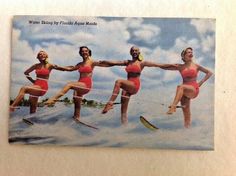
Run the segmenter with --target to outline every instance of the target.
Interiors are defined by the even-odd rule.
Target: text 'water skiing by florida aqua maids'
[[[76,25],[81,26],[92,25],[96,26],[97,24],[97,22],[93,22],[85,21],[86,22],[78,21],[54,21],[40,20],[41,21],[33,20],[29,20],[29,24],[35,24],[50,25]]]

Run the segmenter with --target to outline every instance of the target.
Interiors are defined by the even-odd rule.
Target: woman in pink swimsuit
[[[44,103],[47,105],[51,105],[55,103],[60,97],[64,95],[70,90],[74,90],[74,115],[73,117],[75,121],[79,122],[80,120],[80,116],[81,104],[83,96],[84,95],[86,94],[91,90],[92,86],[92,80],[93,70],[95,66],[99,66],[103,67],[103,64],[93,60],[91,57],[92,55],[92,51],[86,46],[81,46],[79,52],[80,55],[83,59],[83,61],[74,66],[71,66],[63,67],[64,72],[65,71],[74,71],[78,70],[80,74],[79,80],[74,82],[70,82],[65,85],[56,95],[52,97],[47,101]]]
[[[144,62],[141,56],[139,48],[135,46],[132,46],[130,50],[130,55],[132,56],[132,60],[118,61],[100,61],[100,63],[107,64],[107,66],[126,66],[125,71],[126,69],[127,75],[127,80],[121,79],[116,80],[112,94],[108,102],[104,108],[102,112],[104,114],[108,112],[109,110],[113,108],[113,104],[118,95],[120,91],[120,89],[124,89],[122,90],[121,103],[121,123],[123,124],[127,124],[128,120],[127,111],[130,97],[138,92],[140,88],[140,77],[141,73],[145,66],[146,67],[159,67],[162,65],[151,62],[145,61]]]
[[[38,101],[38,97],[43,95],[47,92],[48,88],[48,81],[50,73],[52,69],[61,70],[63,68],[56,65],[50,64],[48,61],[48,54],[44,51],[40,51],[37,55],[37,59],[38,59],[40,63],[35,64],[29,68],[24,72],[25,76],[33,83],[33,85],[25,86],[22,87],[19,92],[16,98],[10,107],[10,111],[13,112],[23,98],[25,94],[29,94],[30,108],[30,113],[35,113],[37,108]],[[32,79],[32,78],[29,74],[33,71],[35,71],[36,76],[36,80]]]
[[[192,99],[198,96],[199,92],[199,88],[205,81],[211,77],[212,73],[212,72],[205,68],[197,64],[196,64],[192,61],[193,55],[193,48],[189,47],[187,48],[181,52],[181,56],[184,63],[185,64],[161,64],[160,68],[167,70],[178,70],[182,76],[183,82],[181,85],[177,86],[176,94],[172,104],[171,104],[167,113],[168,114],[172,114],[176,111],[176,107],[179,102],[181,102],[181,105],[185,107],[183,108],[182,108],[184,116],[184,125],[187,129],[190,126],[191,122],[190,103],[190,99]],[[204,78],[199,82],[197,82],[197,78],[199,70],[205,73],[206,74]]]

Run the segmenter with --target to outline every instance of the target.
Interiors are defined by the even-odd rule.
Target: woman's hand
[[[104,66],[112,66],[113,64],[108,61],[102,60],[104,61],[98,61],[98,64]]]
[[[35,83],[35,80],[28,74],[26,75],[25,75],[27,79],[31,81],[33,83]]]
[[[199,81],[198,85],[199,83],[199,87],[207,80],[214,74],[209,70],[199,65],[198,64],[198,69],[206,74],[204,78],[200,81]]]
[[[93,66],[107,67],[111,67],[116,65],[120,65],[123,66],[124,64],[124,62],[118,61],[109,61],[103,60],[101,61],[95,61],[93,62]]]

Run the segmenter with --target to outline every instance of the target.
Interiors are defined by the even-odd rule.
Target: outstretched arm
[[[54,69],[62,71],[73,71],[78,69],[78,65],[74,66],[66,66],[64,67],[56,65],[52,65],[52,69]]]
[[[152,62],[146,61],[144,61],[140,64],[144,67],[159,67],[166,70],[178,70],[179,66],[179,64],[163,64]]]
[[[96,62],[98,61],[93,62],[93,66],[107,67],[118,66],[124,66],[128,64],[128,61],[110,61],[102,60],[104,61],[100,61]]]
[[[143,61],[142,63],[141,61],[141,66],[144,67],[159,67],[162,65],[154,62],[147,61]]]
[[[209,70],[199,65],[198,66],[198,70],[199,70],[205,73],[206,74],[204,78],[198,83],[199,85],[199,87],[207,80],[214,74]]]
[[[34,65],[27,69],[24,73],[28,80],[32,82],[33,83],[36,81],[33,79],[32,78],[29,74],[34,70],[36,69],[37,64]]]
[[[160,66],[158,66],[162,69],[167,70],[179,70],[180,68],[180,64],[160,64]]]
[[[164,64],[152,62],[146,61],[144,61],[141,63],[143,67],[147,66],[148,67],[158,67],[162,69],[169,70],[179,70],[180,65],[178,64]]]

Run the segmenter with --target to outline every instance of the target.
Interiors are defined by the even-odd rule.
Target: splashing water
[[[66,106],[62,103],[58,103],[52,108],[39,108],[36,114],[27,115],[29,109],[24,107],[11,114],[9,122],[9,139],[10,143],[25,144],[58,145],[83,146],[110,147],[148,148],[159,148],[184,149],[209,150],[213,148],[213,126],[209,126],[209,124],[213,124],[213,119],[208,119],[207,121],[203,121],[202,119],[205,113],[198,114],[197,118],[193,121],[191,129],[183,129],[182,115],[181,112],[177,112],[173,117],[163,115],[158,117],[157,112],[146,111],[146,107],[142,107],[142,111],[138,106],[130,106],[129,113],[129,121],[128,125],[122,126],[120,122],[120,105],[116,105],[114,109],[104,115],[100,114],[102,109],[98,108],[82,107],[81,114],[81,120],[99,128],[99,130],[92,129],[83,125],[77,123],[72,119],[73,113],[73,105]],[[139,116],[144,114],[149,118],[150,122],[158,126],[160,129],[154,132],[144,127],[139,121]],[[35,125],[28,125],[23,122],[21,118],[28,118],[33,120]]]

